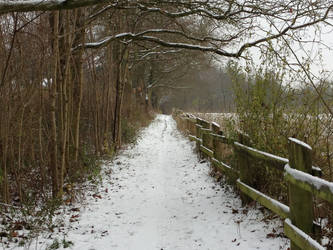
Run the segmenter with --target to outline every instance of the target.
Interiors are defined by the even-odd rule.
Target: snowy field
[[[209,166],[205,163],[199,163],[196,155],[193,150],[194,145],[176,130],[176,125],[170,116],[158,115],[149,127],[143,130],[137,144],[121,152],[117,158],[110,164],[104,166],[104,179],[98,190],[93,193],[88,194],[84,205],[78,209],[73,210],[64,216],[64,225],[46,238],[40,238],[29,246],[20,249],[47,249],[56,238],[60,240],[65,239],[74,243],[67,249],[90,250],[180,250],[257,249],[288,249],[290,240],[281,237],[282,223],[278,218],[272,219],[272,215],[262,209],[242,208],[240,200],[227,186],[219,186],[209,174]]]

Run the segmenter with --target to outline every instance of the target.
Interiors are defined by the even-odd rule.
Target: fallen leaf
[[[277,236],[277,235],[273,233],[270,233],[266,235],[266,238],[276,238]]]
[[[239,211],[236,209],[232,209],[232,214],[237,214]]]
[[[93,198],[97,198],[102,199],[101,195],[97,194],[93,194],[93,196],[92,194]]]
[[[18,233],[14,231],[10,233],[11,237],[17,237],[18,235]]]

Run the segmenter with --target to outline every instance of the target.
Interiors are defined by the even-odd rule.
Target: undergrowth
[[[116,152],[112,150],[101,156],[94,154],[90,145],[84,145],[81,150],[80,155],[81,165],[74,171],[68,170],[63,189],[63,194],[61,199],[51,197],[51,190],[45,190],[41,193],[35,192],[31,192],[29,199],[22,201],[14,202],[11,204],[4,204],[0,203],[0,244],[5,248],[14,246],[29,247],[33,240],[44,235],[51,234],[54,230],[58,230],[59,225],[63,225],[63,219],[61,215],[69,209],[73,209],[74,205],[80,206],[80,203],[88,186],[98,186],[102,179],[102,167],[104,162],[113,158]],[[153,114],[143,114],[139,112],[130,117],[122,119],[122,140],[123,144],[135,143],[138,137],[138,134],[141,128],[148,125],[154,117]],[[46,249],[70,248],[73,244],[73,242],[65,238],[61,240],[55,238],[53,241]]]

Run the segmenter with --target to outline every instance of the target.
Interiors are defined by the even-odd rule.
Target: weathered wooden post
[[[211,149],[210,144],[210,135],[211,131],[208,129],[203,129],[202,127],[201,131],[202,135],[202,145],[207,148]]]
[[[309,192],[302,189],[291,183],[289,183],[288,188],[289,199],[290,215],[293,226],[294,225],[300,229],[307,234],[312,235],[314,234],[314,229],[313,222],[314,218],[313,205],[313,195]],[[311,147],[303,142],[293,138],[289,138],[288,144],[289,158],[289,166],[292,168],[311,174],[312,170]],[[297,250],[301,249],[293,243],[293,239],[291,239],[291,250]]]
[[[213,156],[216,160],[221,161],[222,159],[222,155],[221,144],[218,139],[214,136],[212,139],[213,152]],[[212,127],[212,130],[215,135],[219,135],[223,135],[223,133],[220,129],[220,127],[217,123],[213,122],[211,123]],[[217,169],[216,164],[213,160],[212,164],[212,168],[215,174],[219,173],[218,172],[218,167]],[[221,174],[218,175],[221,176]]]
[[[192,119],[191,121],[192,115],[187,113],[186,114],[186,134],[189,135],[193,135],[192,128]]]
[[[209,135],[211,132],[210,127],[210,123],[202,119],[198,118],[197,118],[199,123],[201,126],[200,131],[200,135],[201,143],[203,146],[208,148],[209,139]],[[205,155],[206,154],[202,154],[200,148],[199,149],[199,150],[201,157]]]
[[[186,120],[186,132],[188,136],[190,133],[190,119],[187,115]]]
[[[180,128],[182,132],[185,132],[185,129],[186,125],[185,127],[186,122],[186,118],[182,115],[180,117]]]
[[[196,123],[196,119],[192,117],[190,119],[191,131],[191,135],[196,136],[196,125],[195,127]]]
[[[200,124],[200,119],[198,118],[196,118],[195,129],[196,132],[195,135],[197,139],[196,144],[196,150],[199,155],[199,159],[201,156],[200,150],[201,140],[201,130],[202,126]]]
[[[201,151],[203,151],[204,155],[204,156],[208,156],[209,158],[213,157],[213,153],[212,138],[211,132],[213,132],[209,129],[207,129],[201,128],[202,138],[202,142]]]
[[[198,118],[196,118],[196,125],[195,123],[196,129],[196,137],[199,138],[200,138],[200,128],[202,127],[200,123],[200,119]]]
[[[223,133],[220,129],[220,127],[217,123],[213,122],[212,121],[211,125],[213,133],[220,135],[223,135]]]
[[[239,175],[240,181],[241,181],[246,184],[253,187],[254,179],[255,181],[255,172],[252,170],[250,165],[250,161],[247,154],[238,149],[235,149],[238,165]],[[240,143],[246,146],[250,146],[250,140],[249,136],[241,132],[238,133],[239,143]],[[253,200],[245,194],[241,192],[240,196],[242,201],[242,204],[245,205],[251,202]]]
[[[222,156],[221,158],[221,152],[219,150],[219,146],[218,142],[219,142],[217,138],[215,136],[213,139],[213,146],[214,158],[218,160],[221,160]],[[214,122],[212,122],[212,129],[213,133],[219,135],[223,135],[223,133],[224,132],[220,131],[220,126]]]

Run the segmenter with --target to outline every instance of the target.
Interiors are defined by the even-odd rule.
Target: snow
[[[130,38],[134,37],[134,34],[132,33],[121,33],[114,36],[108,36],[100,41],[96,42],[85,43],[84,46],[87,48],[100,47],[107,44],[112,41],[116,39],[125,38]]]
[[[243,182],[239,179],[238,178],[237,182],[249,189],[254,193],[256,193],[260,198],[260,196],[265,198],[265,199],[270,201],[270,202],[274,207],[282,209],[286,214],[289,214],[290,212],[290,208],[284,204],[268,196],[263,193],[262,193],[248,185]]]
[[[211,126],[214,126],[220,128],[220,125],[215,122],[210,123],[213,125]]]
[[[217,120],[222,118],[225,119],[238,119],[238,115],[235,113],[194,113],[193,114],[202,117],[200,116],[204,117],[209,120]]]
[[[326,249],[318,243],[318,242],[313,239],[308,235],[298,228],[299,227],[294,226],[289,218],[286,218],[285,221],[286,224],[290,227],[299,235],[308,242],[311,247],[313,247],[310,249],[314,249],[323,250]]]
[[[216,158],[212,158],[212,161],[216,163],[216,164],[220,164],[226,168],[232,171],[232,170],[237,171],[230,166],[221,161],[217,160]]]
[[[289,161],[288,159],[278,156],[262,151],[259,150],[239,143],[238,142],[234,142],[234,144],[240,147],[249,150],[247,151],[252,151],[265,156],[277,161],[285,163],[288,163]]]
[[[206,147],[202,145],[200,145],[201,148],[206,151],[209,155],[213,155],[215,153],[213,151]]]
[[[101,250],[105,249],[122,250],[172,250],[188,250],[197,249],[201,250],[232,249],[244,250],[255,249],[287,249],[289,245],[289,239],[278,236],[283,230],[282,220],[278,219],[272,219],[272,215],[266,210],[260,211],[254,207],[242,208],[241,201],[230,186],[224,184],[220,185],[211,177],[208,163],[198,161],[197,156],[194,151],[194,144],[177,131],[175,122],[170,116],[158,115],[151,125],[142,131],[137,144],[121,152],[114,161],[103,167],[103,181],[93,195],[87,194],[85,204],[75,215],[75,222],[69,222],[73,214],[62,215],[66,224],[47,237],[39,238],[37,242],[32,242],[31,249],[44,249],[56,238],[74,242],[70,249],[78,249]]]
[[[314,166],[312,166],[312,169],[317,171],[321,171],[321,168]]]
[[[311,146],[310,146],[302,141],[298,140],[299,139],[289,137],[288,139],[291,141],[292,141],[310,150],[312,150]]]
[[[309,184],[318,190],[319,190],[324,187],[328,188],[333,195],[333,183],[320,178],[295,169],[291,168],[289,164],[286,164],[285,167],[285,171],[293,177],[294,179],[299,180],[303,182],[305,182]]]

